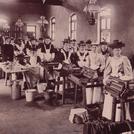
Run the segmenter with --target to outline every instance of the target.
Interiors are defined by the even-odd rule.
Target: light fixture
[[[21,28],[25,25],[24,24],[20,18],[18,18],[17,22],[14,24],[18,27]]]
[[[4,32],[8,32],[10,29],[10,25],[9,27],[8,23],[5,23],[5,25],[3,25],[3,28]]]
[[[99,1],[95,0],[89,0],[89,1],[86,6],[85,6],[83,10],[87,15],[89,24],[92,25],[96,24],[95,23],[95,17],[97,12],[98,14],[101,10],[101,8],[97,2]]]
[[[16,32],[16,38],[19,38],[23,36],[23,29],[24,23],[23,23],[21,18],[19,17],[16,22],[15,24],[16,28],[15,26]]]
[[[48,21],[47,21],[45,16],[40,16],[40,21],[39,19],[38,24],[45,25],[49,24],[48,23]]]
[[[44,35],[46,31],[46,25],[50,24],[47,22],[49,21],[47,21],[45,16],[40,16],[40,21],[39,19],[37,23],[41,25],[40,26],[41,30],[40,28],[42,36],[44,36]]]
[[[43,4],[45,4],[46,0],[42,0]]]

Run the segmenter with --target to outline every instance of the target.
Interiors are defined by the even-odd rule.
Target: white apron
[[[95,87],[93,88],[87,88],[86,91],[86,96],[87,104],[91,104],[100,103],[101,102],[102,94],[102,88],[100,87]],[[98,61],[99,55],[98,57],[97,53],[90,52],[89,54],[89,58],[88,56],[90,63],[90,68],[94,70],[98,69],[99,67],[99,63],[98,65],[99,62]]]
[[[79,58],[80,61],[78,61],[78,65],[81,67],[86,66],[84,67],[89,67],[88,57],[87,54],[88,54],[86,50],[82,56],[78,50],[77,54]]]

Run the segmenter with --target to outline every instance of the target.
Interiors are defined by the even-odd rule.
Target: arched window
[[[72,14],[70,17],[70,22],[69,31],[69,35],[71,39],[76,39],[77,33],[77,15],[76,14]]]
[[[55,17],[52,17],[50,20],[50,36],[52,40],[55,40],[55,27],[56,21]]]

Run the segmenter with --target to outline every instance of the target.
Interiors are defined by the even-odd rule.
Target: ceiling
[[[62,5],[62,0],[0,0],[0,3],[4,3],[7,4],[12,3],[10,4],[21,3],[33,3],[42,4],[43,6],[43,1],[45,1],[44,5]]]

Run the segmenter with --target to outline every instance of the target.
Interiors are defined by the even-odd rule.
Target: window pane
[[[76,15],[72,15],[72,21],[76,21],[77,20],[77,16]]]
[[[52,18],[52,23],[55,23],[55,18]]]
[[[72,39],[75,39],[75,32],[73,32],[72,35]]]
[[[55,24],[56,20],[54,16],[52,19],[51,17],[51,24],[50,22],[51,27],[50,25],[50,31],[52,32],[50,32],[52,40],[56,39],[55,38]]]
[[[102,19],[101,22],[101,29],[106,29],[106,19]]]
[[[102,31],[101,34],[101,41],[111,42],[110,41],[110,37],[111,35],[109,31]]]
[[[111,19],[109,17],[107,20],[107,29],[110,29],[111,27]]]
[[[70,36],[72,39],[76,39],[77,25],[77,15],[76,14],[72,14],[74,15],[70,16]]]
[[[27,32],[36,32],[36,26],[27,26]]]
[[[75,30],[75,23],[72,23],[72,27],[71,30]]]

